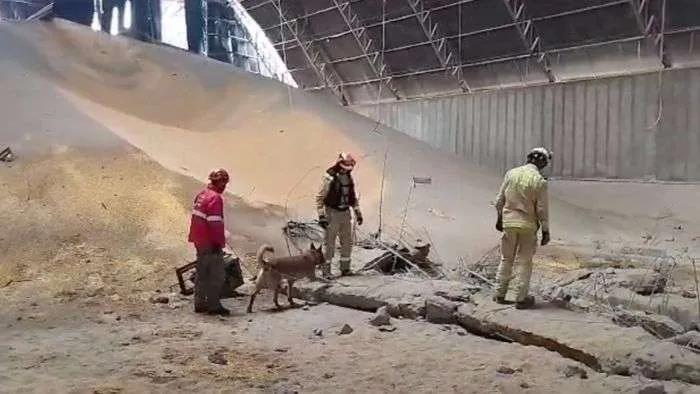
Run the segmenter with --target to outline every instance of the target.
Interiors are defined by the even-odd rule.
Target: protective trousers
[[[214,311],[221,308],[220,300],[220,296],[225,279],[224,258],[223,251],[202,250],[198,250],[197,254],[194,296],[195,310],[208,311]]]
[[[532,231],[506,228],[504,229],[501,241],[501,262],[498,268],[497,277],[497,281],[496,296],[504,298],[508,290],[509,284],[513,277],[512,272],[514,263],[517,259],[519,273],[517,281],[517,285],[516,302],[522,302],[528,295],[530,282],[533,265],[532,261],[537,245],[537,233]]]
[[[331,263],[335,254],[336,236],[340,241],[340,259],[339,263],[341,272],[349,271],[350,267],[352,246],[352,225],[350,209],[342,210],[337,210],[326,206],[326,215],[329,223],[325,233],[325,255],[326,263],[323,269],[323,274],[330,274],[331,270]]]

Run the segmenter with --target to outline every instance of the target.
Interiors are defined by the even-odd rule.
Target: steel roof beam
[[[628,3],[629,0],[612,0],[607,3],[598,4],[552,14],[531,18],[534,21],[541,21],[579,14],[587,12]],[[429,10],[432,12],[442,10],[477,1],[479,0],[460,0],[449,4],[434,7]],[[318,10],[298,17],[295,19],[305,19],[323,14],[335,10],[335,6]],[[386,23],[402,21],[414,17],[412,13],[395,17],[385,20]],[[314,39],[319,41],[328,38],[332,38],[347,34],[350,32],[341,33]],[[364,25],[368,28],[381,26],[383,22],[380,21]],[[260,26],[265,31],[275,28],[279,28],[279,23],[278,25]],[[503,28],[512,26],[514,24],[507,24],[499,26]],[[364,1],[364,0],[347,1],[353,3]],[[257,6],[248,9],[253,10],[259,7]]]
[[[334,5],[342,17],[345,23],[355,40],[364,57],[367,61],[376,77],[389,89],[396,99],[401,99],[398,90],[393,82],[390,69],[380,56],[380,54],[374,47],[373,41],[368,36],[365,27],[359,22],[359,18],[352,8],[349,1],[341,3],[339,0],[333,0]]]
[[[515,22],[515,27],[523,44],[530,54],[539,54],[537,61],[550,82],[556,81],[551,69],[551,64],[547,52],[542,48],[540,35],[536,31],[533,20],[526,17],[525,0],[502,0],[511,18]]]
[[[306,38],[303,31],[299,27],[299,23],[297,20],[291,21],[285,16],[281,6],[281,0],[277,0],[273,4],[283,22],[289,29],[307,61],[325,88],[329,89],[339,100],[343,106],[348,106],[348,101],[343,88],[343,82],[320,50],[315,47],[314,43]]]
[[[638,27],[641,33],[652,39],[656,48],[657,48],[660,60],[664,68],[669,68],[673,66],[664,44],[664,36],[662,30],[662,24],[665,23],[666,1],[662,2],[662,15],[661,20],[654,14],[650,8],[651,1],[647,0],[628,0],[636,19]]]
[[[579,45],[566,48],[551,50],[550,53],[557,53],[570,51],[574,50],[628,42],[637,42],[645,38],[641,35],[635,37],[616,39],[595,43]],[[504,57],[469,63],[463,63],[461,68],[468,68],[493,64],[503,63],[515,60],[523,60],[531,58],[533,54],[523,54]],[[446,71],[443,67],[434,68],[393,75],[394,79]],[[380,79],[369,79],[369,80],[346,82],[342,85],[345,87],[356,86],[372,83],[380,82]],[[313,88],[308,88],[305,90],[316,90],[324,88],[322,87],[317,87]],[[300,71],[302,70],[289,70],[292,72]]]
[[[426,10],[422,0],[406,0],[414,15],[418,21],[435,54],[442,68],[449,72],[451,76],[455,78],[461,90],[465,92],[471,92],[471,89],[465,80],[462,72],[461,63],[461,59],[455,59],[453,51],[447,40],[443,35],[438,32],[438,23],[433,23],[430,12]]]
[[[27,17],[25,21],[30,21],[36,19],[40,19],[49,14],[53,12],[53,10],[54,2],[50,2],[50,3],[40,9],[33,14]]]
[[[606,3],[558,13],[534,18],[529,18],[533,21],[544,21],[557,18],[574,15],[621,4],[628,2],[630,0],[616,0],[610,3]],[[482,34],[498,30],[516,27],[516,22],[496,26],[444,37],[448,39],[452,39]],[[348,30],[343,32],[311,39],[315,42],[322,42],[331,39],[335,39],[351,33]],[[430,10],[432,11],[444,9],[459,4],[471,2],[476,0],[463,0],[456,3],[445,6],[436,7]],[[412,14],[402,16],[389,19],[385,23],[391,23],[415,17]],[[378,23],[368,24],[364,27],[369,28],[381,26],[381,22]],[[293,41],[274,42],[275,46],[286,44]],[[279,24],[262,29],[265,31],[275,28],[279,28]],[[418,46],[426,44],[427,41],[411,45]],[[299,19],[316,15],[316,13],[312,13]],[[386,53],[395,49],[389,49],[385,51]]]

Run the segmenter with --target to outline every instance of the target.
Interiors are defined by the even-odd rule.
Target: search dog
[[[273,302],[277,309],[282,309],[278,302],[278,295],[281,289],[282,279],[286,280],[287,284],[287,299],[290,306],[295,306],[292,296],[292,290],[294,282],[303,278],[316,279],[315,268],[325,264],[325,258],[320,247],[316,248],[312,242],[309,249],[300,255],[285,257],[273,257],[268,260],[264,259],[265,252],[274,253],[274,248],[267,244],[263,244],[258,250],[256,257],[260,269],[256,278],[255,289],[251,295],[248,307],[246,312],[251,313],[256,296],[263,289],[274,289],[274,295]]]

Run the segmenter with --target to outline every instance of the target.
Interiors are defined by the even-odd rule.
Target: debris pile
[[[414,281],[383,276],[347,277],[334,283],[302,282],[295,290],[297,298],[314,299],[360,310],[375,311],[383,307],[391,317],[414,319],[423,319],[440,324],[460,325],[469,332],[488,338],[544,348],[585,365],[596,371],[625,376],[638,375],[651,379],[676,380],[700,385],[700,356],[689,347],[680,346],[669,340],[661,340],[637,327],[622,328],[604,315],[590,313],[585,315],[563,309],[553,309],[533,310],[526,315],[512,308],[504,308],[464,283],[441,280],[425,281]],[[580,324],[586,324],[587,335],[580,336]],[[577,375],[583,378],[578,371],[571,371],[571,376]],[[692,338],[681,338],[690,344]]]
[[[224,261],[225,279],[221,295],[222,299],[242,296],[235,290],[239,287],[244,284],[242,273],[240,266],[240,259],[232,254],[224,254]],[[196,280],[196,260],[176,269],[176,275],[181,294],[186,295],[191,295],[194,291],[194,284]],[[186,280],[185,274],[190,272]]]
[[[374,270],[387,275],[417,271],[425,276],[432,278],[444,277],[439,263],[432,261],[428,258],[431,248],[430,244],[417,239],[413,245],[409,246],[401,246],[397,243],[389,244],[382,242],[370,240],[361,243],[364,248],[373,249],[377,248],[387,251],[364,265],[362,271]]]
[[[16,157],[10,148],[11,147],[7,147],[0,151],[0,161],[5,162],[10,162],[15,161]]]

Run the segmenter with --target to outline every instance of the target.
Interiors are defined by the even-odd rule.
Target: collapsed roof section
[[[250,15],[258,22],[283,58],[299,86],[311,91],[330,90],[344,103],[354,104],[425,97],[509,86],[517,86],[700,64],[700,45],[693,43],[700,30],[700,2],[696,0],[239,0]]]

